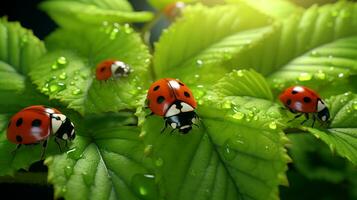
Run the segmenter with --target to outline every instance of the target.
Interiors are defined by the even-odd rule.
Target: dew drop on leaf
[[[321,80],[325,80],[326,76],[326,75],[323,71],[319,70],[315,75],[316,78]]]
[[[71,80],[70,85],[75,85],[75,83],[76,82],[72,81]]]
[[[73,172],[73,167],[69,165],[67,165],[64,170],[65,170],[65,174],[68,179],[72,174]]]
[[[72,90],[72,94],[75,95],[81,94],[82,90],[78,88],[74,88],[76,89]]]
[[[299,81],[308,81],[312,79],[312,75],[309,73],[303,72],[303,74],[302,72],[298,78]]]
[[[110,33],[110,34],[109,38],[112,40],[116,39],[117,35],[119,31],[119,29],[117,28],[113,28],[113,29]]]
[[[49,84],[49,92],[52,93],[57,93],[65,89],[66,87],[66,85],[64,83],[60,82],[53,82]]]
[[[66,72],[64,72],[59,75],[59,79],[64,80],[68,77],[67,76]]]
[[[62,56],[57,59],[57,64],[60,65],[66,65],[67,63],[67,59],[64,57]]]
[[[234,159],[236,155],[236,152],[232,149],[230,144],[228,143],[230,142],[227,142],[224,147],[223,155],[224,157],[227,161],[230,161]]]
[[[356,110],[357,110],[357,101],[354,101],[352,104],[353,109]]]
[[[203,63],[203,61],[201,60],[196,60],[196,64],[198,67],[202,67]]]
[[[235,119],[238,119],[239,120],[243,119],[245,115],[243,114],[245,113],[239,112],[235,113],[232,117]]]
[[[277,125],[275,121],[273,121],[269,123],[269,128],[275,130],[277,127]]]
[[[244,75],[244,71],[243,70],[239,70],[238,69],[237,74],[239,77],[243,77]]]
[[[157,167],[161,167],[164,163],[163,159],[162,158],[158,158],[157,160],[156,158],[155,164]]]
[[[339,73],[338,76],[339,78],[343,78],[344,76],[344,74],[343,73]]]
[[[141,198],[138,199],[150,200],[154,200],[158,199],[158,189],[157,185],[155,181],[155,175],[151,174],[143,174],[139,173],[134,175],[131,180],[131,184],[134,192]]]
[[[144,149],[144,155],[147,156],[151,154],[153,147],[153,145],[146,145]]]

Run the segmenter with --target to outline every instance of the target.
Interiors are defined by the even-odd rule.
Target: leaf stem
[[[154,17],[151,21],[145,24],[141,30],[141,36],[145,44],[149,47],[151,52],[152,52],[152,48],[150,42],[151,31],[154,26],[159,20],[162,15],[162,13],[161,12],[157,12]]]
[[[14,183],[33,184],[44,185],[48,185],[47,178],[47,172],[18,172],[11,176],[0,176],[0,183]]]

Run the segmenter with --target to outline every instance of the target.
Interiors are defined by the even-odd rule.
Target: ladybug
[[[170,4],[169,4],[164,8],[163,12],[170,20],[174,20],[177,17],[181,15],[182,11],[186,6],[187,5],[183,2],[179,1],[178,2],[174,2]]]
[[[15,151],[23,145],[36,144],[43,142],[43,150],[41,156],[43,158],[45,150],[47,146],[47,142],[50,136],[55,136],[55,141],[59,146],[58,139],[66,141],[66,146],[68,141],[74,140],[75,136],[74,126],[70,119],[68,118],[56,109],[48,107],[41,105],[36,105],[34,106],[30,106],[25,108],[14,115],[12,117],[8,125],[7,132],[7,137],[9,141],[17,145]]]
[[[185,84],[178,80],[170,78],[163,78],[153,83],[150,87],[147,94],[147,103],[149,107],[153,114],[164,117],[165,123],[165,128],[161,131],[162,133],[169,124],[173,128],[172,132],[173,131],[178,129],[180,133],[186,134],[192,129],[192,125],[196,125],[195,122],[197,121],[198,117],[194,110],[198,106],[191,91]]]
[[[96,68],[96,79],[99,80],[107,80],[112,77],[115,78],[126,77],[133,71],[130,67],[130,66],[121,61],[108,59],[109,60],[105,60],[99,63]]]
[[[282,103],[293,113],[298,113],[294,119],[295,119],[305,114],[306,119],[301,124],[305,123],[309,118],[309,113],[312,113],[313,121],[312,127],[313,126],[316,118],[323,122],[327,122],[330,116],[329,110],[324,102],[316,92],[311,89],[307,87],[301,86],[293,86],[288,88],[281,94],[279,98]]]

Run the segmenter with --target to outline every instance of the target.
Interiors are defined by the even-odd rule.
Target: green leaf
[[[299,12],[303,11],[303,8],[299,7],[291,2],[287,0],[257,0],[253,1],[247,0],[226,0],[226,2],[231,3],[239,3],[243,2],[254,8],[267,15],[279,20],[283,19],[297,12]]]
[[[270,101],[256,97],[272,98],[268,88],[255,85],[245,76],[258,80],[262,80],[262,85],[266,86],[262,77],[253,71],[244,71],[243,78],[236,72],[227,75],[216,84],[213,94],[208,94],[199,101],[197,113],[200,118],[199,127],[194,127],[190,133],[184,135],[177,133],[170,133],[170,128],[161,134],[160,130],[164,124],[163,120],[156,116],[145,118],[141,135],[147,145],[152,147],[151,157],[155,160],[156,171],[158,175],[161,195],[173,200],[184,199],[278,199],[278,184],[288,184],[284,173],[287,168],[286,164],[290,161],[284,148],[287,140],[282,131],[280,125],[282,117],[280,113],[280,106]],[[236,82],[239,88],[245,85],[252,86],[252,91],[259,91],[255,94],[240,92],[231,87],[225,90],[230,81],[233,86]],[[238,96],[218,97],[226,95],[248,95],[246,96]],[[214,94],[215,91],[222,94]]]
[[[149,2],[151,6],[152,6],[158,10],[162,10],[167,6],[173,3],[178,2],[177,0],[148,0],[148,4]],[[199,0],[183,0],[179,2],[190,3],[196,2]]]
[[[113,111],[124,109],[133,109],[138,103],[136,100],[140,99],[143,92],[142,88],[146,85],[148,77],[148,67],[150,59],[150,55],[147,48],[142,42],[138,34],[134,32],[130,27],[115,24],[112,26],[108,25],[100,28],[96,27],[88,27],[80,31],[73,31],[60,29],[49,36],[46,41],[51,52],[37,62],[35,67],[31,71],[30,75],[33,81],[39,88],[44,93],[54,99],[58,99],[69,107],[81,113],[93,113]],[[95,75],[96,65],[105,59],[116,59],[124,62],[129,65],[134,71],[127,77],[114,80],[100,81],[96,80]]]
[[[288,136],[291,142],[289,146],[289,154],[292,158],[294,162],[294,167],[302,174],[311,180],[322,180],[331,182],[336,184],[339,183],[347,178],[347,172],[349,167],[349,163],[344,159],[332,153],[323,142],[317,140],[311,135],[300,133],[295,134],[289,134]]]
[[[213,86],[213,92],[220,95],[227,96],[247,96],[260,98],[262,99],[273,100],[273,96],[271,92],[268,84],[263,76],[251,69],[252,70],[235,70],[222,78],[218,83]]]
[[[357,40],[357,36],[338,40],[314,49],[299,57],[293,60],[278,71],[269,76],[269,82],[277,89],[281,90],[286,87],[297,83],[305,85],[313,88],[321,94],[327,95],[331,95],[345,91],[357,91],[357,87],[352,84],[353,77],[357,74],[357,46],[353,45]]]
[[[65,154],[48,158],[45,162],[49,168],[49,174],[48,179],[54,186],[56,198],[63,197],[66,199],[143,199],[149,198],[154,199],[158,196],[155,180],[155,175],[150,170],[151,160],[145,157],[144,151],[145,147],[139,136],[140,131],[137,127],[128,125],[134,122],[127,114],[122,113],[103,116],[91,116],[83,119],[79,118],[80,125],[77,129],[78,138],[76,137],[70,151]]]
[[[144,11],[140,12],[133,12],[130,4],[125,0],[83,0],[79,1],[69,0],[48,0],[40,4],[40,8],[49,14],[52,19],[61,26],[69,28],[78,29],[84,24],[89,25],[100,25],[104,22],[115,23],[138,22],[142,22],[149,21],[153,17],[152,13]]]
[[[32,64],[46,52],[45,48],[42,42],[34,36],[32,32],[26,29],[22,28],[20,24],[15,22],[9,22],[5,19],[0,19],[0,98],[0,112],[3,113],[15,112],[19,109],[32,103],[44,102],[44,98],[37,93],[27,79],[26,74],[30,69]]]
[[[222,64],[224,60],[229,60],[234,55],[246,48],[255,40],[259,40],[264,37],[272,31],[271,27],[262,29],[258,31],[252,31],[240,32],[250,29],[264,26],[268,24],[269,18],[253,9],[243,4],[239,5],[231,5],[217,6],[210,8],[198,4],[194,6],[189,6],[184,9],[182,17],[176,20],[162,35],[159,41],[155,46],[156,50],[154,54],[154,70],[157,77],[170,77],[179,78],[188,84],[196,83],[196,85],[207,84],[211,84],[233,68],[236,64],[227,66]],[[224,12],[224,17],[221,16]]]
[[[322,129],[317,129],[306,127],[304,129],[310,132],[316,137],[320,139],[328,145],[332,151],[336,151],[340,155],[346,158],[356,165],[357,163],[357,126],[356,122],[357,118],[357,94],[349,93],[330,98],[327,102],[332,116],[333,116],[330,128],[326,130]]]

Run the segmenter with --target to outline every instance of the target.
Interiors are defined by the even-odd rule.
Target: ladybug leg
[[[61,145],[60,144],[57,139],[57,137],[54,138],[56,139],[54,139],[59,148],[61,153],[62,153]]]
[[[172,129],[170,133],[171,134],[177,129]]]
[[[165,121],[165,125],[164,128],[160,131],[161,135],[167,127],[168,124],[166,120]]]
[[[10,153],[15,154],[16,154],[16,152],[22,145],[23,144],[18,144],[15,149]]]
[[[43,142],[42,146],[43,148],[42,149],[41,156],[41,160],[43,160],[45,155],[45,153],[48,143],[48,139],[47,139]]]
[[[152,111],[151,113],[145,116],[146,119],[148,117],[154,115],[154,113]]]
[[[306,119],[305,120],[301,122],[301,126],[302,125],[307,121],[309,120],[309,115],[310,114],[306,113],[305,114]]]
[[[299,113],[301,114],[298,114],[292,119],[287,122],[291,122],[300,117],[304,114],[303,113]]]
[[[313,120],[312,127],[313,129],[316,119],[315,115],[313,115]]]

